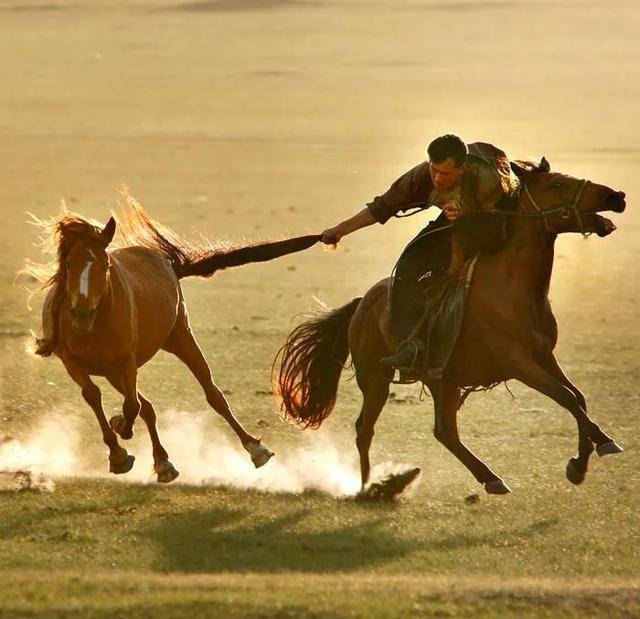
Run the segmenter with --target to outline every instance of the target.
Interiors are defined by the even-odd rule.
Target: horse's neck
[[[111,264],[109,268],[109,275],[104,295],[105,302],[109,302],[107,306],[111,312],[124,304],[129,306],[130,294],[130,289],[126,266],[122,265],[118,258],[111,255]]]
[[[515,220],[511,237],[505,249],[505,254],[509,271],[513,276],[513,281],[527,289],[538,300],[546,299],[548,293],[554,258],[555,235],[550,235],[540,221],[533,221],[523,218]]]
[[[122,288],[122,280],[118,264],[113,259],[109,268],[109,272],[104,291],[98,307],[98,313],[113,314],[116,303],[115,297]]]

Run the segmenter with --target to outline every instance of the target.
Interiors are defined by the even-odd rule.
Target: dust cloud
[[[161,414],[161,440],[180,475],[175,483],[194,485],[210,485],[282,493],[300,493],[313,489],[337,497],[355,494],[360,488],[359,474],[352,455],[342,455],[332,443],[328,434],[320,432],[300,436],[300,446],[276,455],[264,466],[256,470],[248,454],[239,443],[217,431],[211,429],[211,413],[194,414],[172,411]],[[51,412],[29,436],[23,439],[4,439],[0,444],[0,472],[6,474],[18,471],[54,478],[75,477],[110,477],[124,482],[155,483],[151,445],[143,424],[138,421],[137,434],[131,442],[120,442],[136,459],[133,469],[125,475],[115,476],[107,473],[107,452],[104,446],[104,464],[98,469],[88,456],[87,443],[99,440],[99,435],[83,438],[72,417]],[[100,449],[92,445],[89,450]]]

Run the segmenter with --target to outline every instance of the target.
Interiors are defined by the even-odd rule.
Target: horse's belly
[[[461,386],[488,386],[508,379],[506,372],[496,364],[488,349],[479,346],[472,350],[456,349],[449,362],[446,369],[446,375],[450,376],[455,378],[455,382]]]
[[[159,312],[153,319],[147,314],[145,319],[139,319],[138,334],[136,349],[136,358],[138,367],[143,365],[152,358],[163,345],[174,328],[178,313],[176,305],[170,303],[163,312]]]
[[[509,379],[508,369],[496,355],[496,347],[492,346],[477,334],[481,331],[476,326],[467,324],[463,325],[459,338],[446,369],[447,374],[454,378],[455,382],[461,386],[488,386]]]
[[[180,290],[174,275],[171,273],[166,275],[164,285],[158,285],[162,280],[153,287],[139,285],[134,290],[135,317],[136,357],[138,367],[150,360],[164,344],[174,327],[178,315],[180,299]]]

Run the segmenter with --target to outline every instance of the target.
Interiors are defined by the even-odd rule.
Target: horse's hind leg
[[[168,339],[163,346],[163,349],[179,358],[191,371],[203,389],[208,403],[214,410],[224,418],[234,431],[240,440],[243,446],[249,453],[254,464],[257,468],[267,463],[274,454],[260,443],[259,439],[249,434],[235,417],[221,391],[215,384],[212,378],[209,366],[187,323],[179,318],[177,323]]]
[[[109,471],[116,474],[126,473],[132,468],[135,458],[119,445],[116,435],[108,423],[103,409],[100,389],[93,382],[84,367],[71,359],[63,356],[62,360],[69,375],[82,388],[82,396],[93,411],[100,426],[104,443],[109,447]]]
[[[138,391],[138,398],[141,404],[140,415],[147,426],[150,437],[154,462],[154,469],[159,483],[168,483],[177,478],[179,474],[171,462],[165,449],[161,443],[157,432],[156,417],[155,411],[151,403]],[[123,389],[119,379],[112,376],[107,377],[109,381],[115,389],[122,393]]]
[[[581,484],[585,477],[588,467],[588,461],[594,449],[592,440],[588,436],[587,429],[584,422],[579,419],[576,419],[578,427],[579,438],[578,445],[578,454],[569,460],[566,467],[566,475],[569,481],[574,484]],[[574,394],[580,407],[587,415],[587,406],[585,397],[579,389],[570,381],[553,355],[552,354],[544,367],[549,373]]]
[[[445,381],[440,381],[429,386],[434,401],[435,413],[434,437],[440,442],[463,463],[479,482],[485,486],[485,490],[491,494],[506,494],[511,490],[493,471],[462,443],[458,434],[457,415],[460,405],[460,389],[456,386],[450,384]]]
[[[359,416],[356,422],[356,444],[359,452],[362,484],[363,489],[369,480],[370,470],[369,450],[374,434],[374,426],[388,398],[390,382],[393,376],[392,372],[385,370],[384,372],[378,371],[374,374],[357,372],[356,376],[358,384],[363,395],[363,405]]]

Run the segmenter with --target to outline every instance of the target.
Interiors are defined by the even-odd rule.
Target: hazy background
[[[93,416],[57,360],[33,360],[21,351],[28,329],[39,329],[39,298],[29,314],[24,293],[12,283],[25,258],[39,259],[34,229],[25,223],[27,210],[43,218],[56,213],[63,197],[69,208],[104,221],[118,200],[117,188],[124,183],[156,219],[188,235],[196,229],[212,239],[251,240],[320,231],[355,212],[423,157],[429,140],[448,131],[501,146],[512,158],[548,158],[553,168],[627,192],[628,212],[613,217],[620,230],[606,239],[559,238],[551,296],[560,327],[559,359],[590,400],[592,414],[628,451],[622,458],[596,464],[582,496],[596,496],[610,480],[637,479],[639,290],[637,269],[640,136],[638,113],[640,50],[637,27],[640,11],[636,2],[439,2],[222,0],[205,2],[52,2],[0,2],[0,214],[1,279],[0,332],[2,386],[0,435],[24,439],[46,418],[63,418],[68,432],[79,432],[83,463],[106,470],[105,453]],[[344,240],[333,254],[318,248],[268,264],[222,273],[210,281],[184,281],[194,331],[212,364],[215,377],[250,430],[262,433],[283,459],[317,435],[306,437],[278,420],[268,381],[272,358],[299,314],[315,306],[314,296],[334,306],[345,303],[388,274],[405,243],[429,218],[425,214],[372,227]],[[528,488],[536,475],[544,478],[544,503],[569,490],[562,470],[577,441],[573,419],[549,401],[516,385],[516,402],[502,390],[470,399],[461,420],[464,436],[514,488]],[[466,470],[431,437],[432,403],[417,401],[417,387],[395,389],[398,400],[382,414],[372,451],[373,461],[398,460],[422,465],[430,480],[415,500],[450,492],[457,496],[477,486]],[[161,435],[196,416],[212,441],[230,439],[231,432],[207,412],[197,384],[173,358],[161,353],[141,374],[141,386],[159,410]],[[352,470],[356,464],[353,425],[361,402],[354,383],[344,382],[336,410],[321,438],[336,448]],[[120,409],[120,399],[105,389],[107,413]],[[140,428],[133,451],[146,449],[146,431]],[[201,474],[215,475],[213,462]]]
[[[510,616],[523,604],[535,617],[542,607],[554,616],[640,612],[637,590],[640,494],[638,278],[640,166],[638,2],[221,0],[215,1],[0,0],[0,468],[32,468],[56,479],[55,493],[0,495],[1,607],[13,618],[26,609],[49,617],[111,604],[118,616],[158,616],[159,610],[191,618],[206,595],[219,596],[210,608],[234,617],[263,617],[270,609],[303,608],[299,617],[341,603],[349,616],[388,617],[421,612],[428,591],[468,591],[458,607],[446,595],[439,610],[471,616],[471,602],[486,616]],[[257,473],[225,424],[208,410],[199,388],[183,366],[162,352],[140,372],[140,385],[158,410],[160,434],[184,482],[164,488],[92,480],[64,480],[63,475],[107,476],[106,452],[95,419],[57,359],[35,360],[22,351],[30,329],[39,330],[40,297],[27,310],[27,294],[13,282],[25,259],[41,259],[26,212],[45,218],[57,213],[62,198],[70,209],[105,222],[124,183],[156,219],[182,233],[240,242],[319,232],[354,213],[424,156],[430,139],[447,132],[498,145],[513,158],[547,158],[555,169],[627,192],[628,212],[611,216],[620,229],[606,239],[559,238],[550,294],[561,332],[556,355],[587,397],[591,414],[627,451],[621,456],[594,460],[585,485],[573,488],[564,478],[564,466],[577,444],[572,416],[542,396],[513,383],[514,399],[503,389],[469,398],[460,420],[462,437],[515,491],[508,497],[487,497],[466,469],[432,437],[432,401],[420,401],[418,386],[397,387],[377,426],[371,454],[375,465],[395,460],[424,468],[416,493],[396,508],[366,508],[318,494],[263,494],[248,489],[293,492],[314,488],[337,495],[358,487],[354,424],[362,399],[345,372],[335,412],[320,432],[301,432],[279,421],[270,388],[270,365],[286,335],[318,298],[334,306],[343,305],[389,273],[402,248],[435,212],[374,226],[344,239],[335,253],[316,247],[301,254],[184,283],[193,328],[239,418],[278,454]],[[127,479],[153,483],[147,433],[141,423],[129,448],[138,458]],[[121,399],[105,387],[106,414],[120,411]],[[470,492],[480,492],[480,503],[463,502]]]

